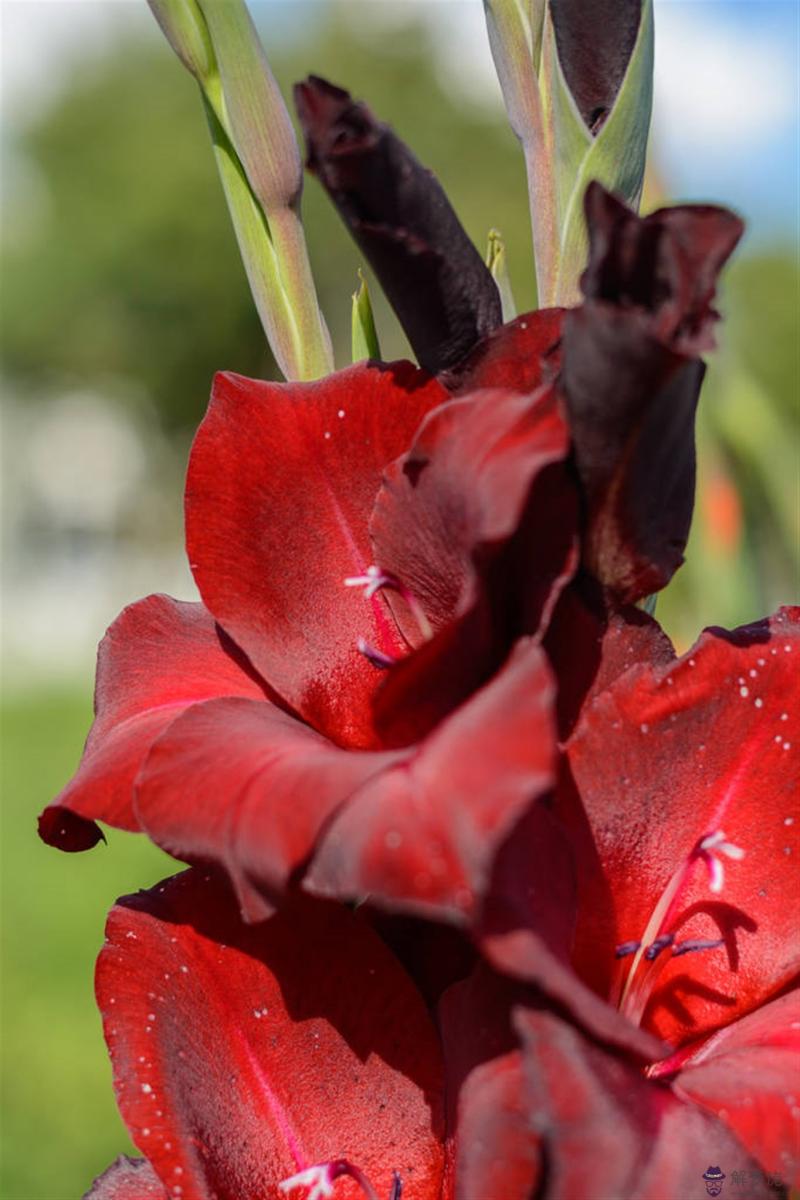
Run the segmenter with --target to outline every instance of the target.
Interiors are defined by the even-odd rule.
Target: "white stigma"
[[[311,1189],[306,1200],[323,1200],[333,1195],[333,1181],[328,1163],[311,1167],[279,1183],[279,1190],[286,1194],[300,1187],[306,1187]]]
[[[731,860],[740,861],[745,857],[745,851],[740,847],[728,841],[723,831],[719,830],[704,837],[699,844],[698,851],[706,864],[709,874],[709,889],[714,894],[720,894],[724,886],[724,864],[718,855],[723,855]]]

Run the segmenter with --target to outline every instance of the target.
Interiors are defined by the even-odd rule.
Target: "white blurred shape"
[[[655,115],[658,136],[669,139],[685,157],[698,154],[741,155],[746,146],[783,134],[796,117],[797,89],[797,41],[782,39],[774,27],[760,29],[757,3],[750,7],[747,24],[731,22],[732,5],[725,3],[710,5],[664,1],[656,4]]]
[[[32,428],[27,449],[30,486],[36,499],[47,508],[54,525],[102,530],[113,527],[120,513],[142,481],[145,471],[145,455],[140,436],[128,418],[118,409],[112,408],[106,399],[89,392],[76,392],[61,396],[44,408]]]

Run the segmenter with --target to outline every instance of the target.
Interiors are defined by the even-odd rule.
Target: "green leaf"
[[[587,259],[588,241],[583,210],[583,197],[589,181],[596,180],[637,209],[643,181],[652,103],[653,55],[654,48],[652,0],[645,0],[637,40],[615,102],[604,124],[576,162],[578,144],[563,94],[566,85],[561,74],[551,68],[551,77],[556,80],[552,105],[559,179],[556,190],[559,198],[559,266],[552,303],[573,304],[579,299],[578,281]]]
[[[657,592],[643,598],[641,601],[637,602],[637,606],[649,615],[654,617],[656,611],[658,596]]]
[[[486,263],[497,285],[501,297],[502,315],[504,323],[513,319],[517,312],[509,277],[505,244],[501,234],[497,229],[490,229],[488,236],[488,245],[486,259]]]
[[[367,283],[360,269],[358,273],[360,281],[359,289],[352,295],[352,361],[357,362],[367,359],[380,361],[381,355]]]

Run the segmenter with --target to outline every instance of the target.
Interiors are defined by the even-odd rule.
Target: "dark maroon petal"
[[[530,1124],[526,1100],[521,1054],[516,1050],[476,1067],[463,1085],[459,1098],[459,1112],[455,1150],[454,1173],[459,1200],[483,1200],[493,1195],[508,1200],[529,1200],[534,1195],[540,1167],[538,1138]]]
[[[540,1200],[574,1200],[578,1197],[612,1197],[616,1200],[661,1200],[705,1195],[703,1176],[710,1164],[722,1163],[728,1177],[737,1169],[755,1172],[749,1194],[755,1200],[767,1200],[771,1193],[757,1164],[722,1122],[692,1104],[680,1100],[668,1086],[645,1080],[636,1068],[583,1039],[578,1031],[550,1013],[519,1010],[515,1024],[523,1041],[530,1123],[540,1136],[545,1170],[537,1195]]]
[[[369,895],[373,902],[421,915],[437,915],[459,922],[474,916],[487,889],[495,852],[524,812],[553,785],[555,746],[551,714],[552,686],[544,655],[537,645],[520,641],[500,674],[439,726],[408,759],[367,782],[330,823],[306,879],[306,887],[319,894],[352,899]]]
[[[555,34],[559,60],[566,82],[587,127],[595,134],[611,109],[624,76],[638,34],[641,12],[641,0],[550,0],[549,7]]]
[[[545,638],[545,646],[558,681],[557,709],[560,738],[566,741],[584,704],[588,704],[595,695],[609,687],[617,677],[639,662],[654,666],[670,664],[676,658],[671,642],[655,620],[636,606],[626,606],[617,610],[608,607],[603,597],[587,577],[580,576],[562,594],[556,607]]]
[[[514,978],[534,985],[594,1038],[618,1048],[628,1056],[643,1062],[662,1057],[665,1051],[664,1043],[632,1023],[590,989],[564,960],[564,955],[548,944],[550,929],[541,934],[534,926],[520,922],[505,929],[492,926],[476,931],[483,952],[496,969]]]
[[[577,897],[574,863],[569,840],[551,814],[547,802],[532,807],[515,826],[499,849],[495,858],[491,883],[482,911],[477,936],[491,958],[493,950],[502,957],[504,948],[522,931],[533,931],[537,945],[545,946],[564,964],[568,963],[574,931]]]
[[[786,898],[796,892],[800,724],[799,688],[800,611],[783,610],[770,620],[729,633],[708,629],[692,650],[673,664],[634,666],[585,707],[566,749],[574,783],[562,780],[557,812],[571,835],[579,883],[579,908],[574,961],[579,972],[599,993],[612,996],[626,1014],[677,1046],[751,1011],[788,984],[800,968],[796,915]],[[615,946],[637,940],[645,948],[667,933],[677,942],[725,940],[722,946],[675,957],[668,948],[649,963],[641,956],[615,958]]]
[[[712,306],[719,274],[745,230],[742,220],[727,209],[709,205],[684,205],[660,209],[642,218],[597,183],[590,183],[585,194],[585,209],[590,241],[588,265],[580,281],[586,304],[612,305],[627,315],[640,314],[645,330],[660,343],[689,358],[714,348],[713,327],[718,315]]]
[[[344,751],[271,703],[242,699],[223,699],[194,706],[173,722],[153,746],[137,781],[136,812],[143,829],[166,851],[189,862],[214,862],[228,870],[247,920],[260,920],[271,911],[270,897],[282,894],[293,872],[305,864],[326,820],[360,785],[396,760],[396,754]]]
[[[479,966],[469,978],[449,989],[439,1008],[446,1067],[448,1140],[453,1161],[454,1193],[460,1200],[484,1200],[495,1196],[508,1200],[528,1200],[533,1195],[539,1168],[538,1139],[529,1122],[520,1049],[510,1022],[512,1007],[530,997],[522,986],[493,974],[486,966]]]
[[[477,572],[517,529],[535,480],[545,468],[564,459],[568,452],[568,434],[551,389],[541,389],[532,397],[490,390],[441,406],[425,419],[410,450],[388,468],[376,502],[370,528],[377,562],[399,579],[421,604],[435,633],[450,623],[464,608],[474,590]],[[402,599],[389,596],[405,636],[414,645],[422,640],[412,612],[404,611]],[[560,524],[561,513],[549,517]]]
[[[187,546],[192,568],[205,603],[276,691],[308,722],[343,744],[369,745],[372,740],[369,700],[376,683],[376,670],[357,647],[360,638],[392,656],[404,648],[381,594],[366,602],[362,592],[344,587],[344,578],[361,575],[372,562],[367,526],[384,467],[408,447],[423,415],[447,397],[441,386],[408,364],[357,366],[310,384],[263,383],[232,375],[217,376],[209,410],[195,440],[189,467],[186,500]]]
[[[149,1159],[171,1198],[241,1200],[245,1197],[278,1197],[280,1181],[311,1165],[345,1157],[365,1173],[381,1197],[389,1196],[395,1169],[422,1200],[440,1200],[443,1152],[442,1071],[438,1039],[419,996],[397,963],[365,923],[342,907],[297,896],[280,914],[256,926],[243,926],[229,889],[192,870],[148,892],[122,899],[109,915],[106,944],[97,963],[97,995],[112,1060],[119,1107],[135,1143]]]
[[[455,365],[482,336],[502,323],[501,306],[496,283],[462,227],[437,179],[417,159],[390,127],[376,120],[365,104],[353,101],[349,93],[313,75],[294,88],[295,102],[307,144],[307,164],[329,193],[343,220],[375,272],[404,329],[421,365],[433,373]]]
[[[129,606],[109,629],[99,648],[95,700],[96,715],[77,774],[40,818],[40,834],[47,843],[68,851],[88,849],[102,836],[94,821],[98,820],[131,831],[140,828],[132,806],[134,779],[154,740],[190,705],[216,696],[241,696],[264,699],[267,691],[247,662],[200,604],[179,602],[157,594]]]
[[[704,367],[698,360],[685,360],[649,337],[635,316],[623,320],[614,308],[581,307],[565,322],[563,383],[575,451],[575,459],[586,498],[587,526],[584,542],[584,562],[589,571],[625,604],[662,589],[682,562],[693,510],[695,479],[694,419]]]
[[[716,276],[742,232],[741,221],[723,209],[664,209],[641,220],[594,183],[587,189],[586,206],[590,235],[590,264],[581,281],[587,301],[564,318],[560,385],[564,393],[576,464],[587,502],[584,561],[591,573],[623,602],[632,602],[663,587],[681,563],[691,520],[695,478],[694,417],[704,367],[695,356],[712,345],[710,330],[715,314],[711,306]]]
[[[559,363],[558,352],[565,309],[553,308],[526,313],[486,335],[462,362],[440,376],[442,383],[457,396],[486,388],[493,388],[528,394],[555,376]]]
[[[759,1009],[717,1033],[683,1059],[682,1068],[673,1081],[674,1090],[712,1112],[731,1128],[739,1140],[767,1171],[776,1175],[788,1186],[800,1187],[800,1088],[798,1076],[800,1057],[800,992],[794,991]]]
[[[110,1167],[97,1178],[83,1200],[168,1200],[168,1193],[147,1161],[120,1155]]]
[[[425,1000],[429,1010],[434,1011],[444,992],[455,983],[467,977],[479,959],[478,953],[467,932],[457,927],[403,914],[388,912],[366,903],[358,908],[404,968]]]
[[[519,633],[538,631],[573,567],[577,513],[573,488],[562,465],[568,450],[567,433],[552,390],[542,388],[531,397],[488,390],[444,405],[426,418],[410,451],[387,470],[370,524],[376,560],[413,594],[429,620],[434,640],[391,670],[376,697],[376,722],[386,740],[401,742],[422,734],[492,674]],[[418,622],[401,597],[387,596],[407,641],[418,646],[422,640]]]

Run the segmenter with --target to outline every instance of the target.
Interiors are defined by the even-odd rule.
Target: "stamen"
[[[724,945],[725,938],[717,939],[699,939],[689,940],[675,944],[672,950],[672,956],[676,957],[693,952],[714,949]]]
[[[369,643],[363,638],[358,638],[357,643],[357,650],[377,669],[384,670],[396,664],[399,660],[392,656],[381,651]]]
[[[326,1200],[334,1194],[333,1186],[336,1179],[343,1176],[348,1176],[356,1182],[368,1200],[378,1200],[377,1194],[367,1178],[360,1169],[342,1158],[310,1167],[279,1183],[279,1190],[287,1194],[297,1188],[304,1187],[312,1189],[306,1200]],[[389,1200],[400,1200],[402,1186],[399,1174],[395,1170]]]
[[[673,874],[652,913],[640,943],[623,943],[615,949],[615,957],[622,958],[633,952],[634,957],[626,976],[619,979],[611,1000],[634,1023],[640,1022],[660,967],[640,970],[644,962],[651,963],[674,941],[675,933],[660,933],[664,928],[672,923],[678,896],[689,877],[695,862],[701,858],[708,870],[710,892],[718,895],[724,887],[724,865],[722,857],[737,861],[744,858],[745,852],[742,848],[728,841],[723,830],[715,830],[699,839],[690,853]],[[693,941],[680,943],[673,948],[673,956],[689,953],[696,949],[710,949],[719,943]]]
[[[345,587],[364,587],[365,598],[372,599],[379,590],[385,588],[394,591],[405,601],[418,625],[423,639],[427,641],[433,637],[433,629],[420,603],[411,591],[396,577],[373,563],[361,575],[346,577],[343,581]]]
[[[666,933],[658,937],[649,945],[644,949],[644,956],[647,961],[652,961],[656,959],[661,952],[673,943],[675,937],[675,933]]]

